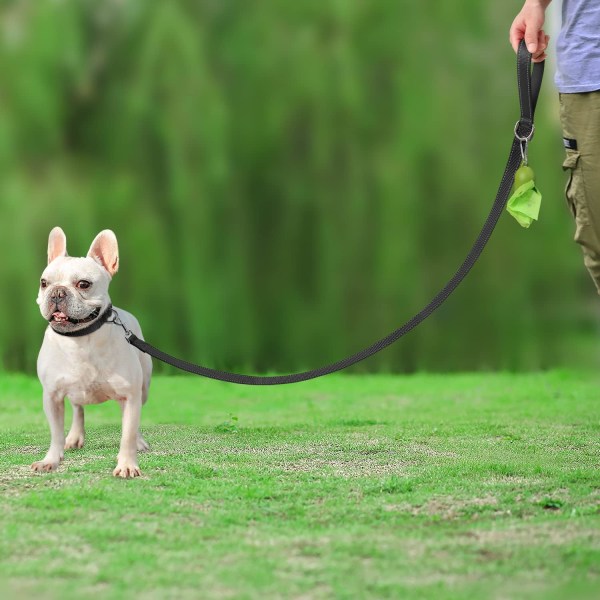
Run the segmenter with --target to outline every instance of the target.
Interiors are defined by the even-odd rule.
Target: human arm
[[[548,45],[549,37],[545,33],[543,29],[545,18],[545,11],[552,0],[526,0],[521,10],[512,23],[509,36],[512,47],[517,52],[520,41],[524,38],[529,51],[533,56],[533,61],[539,62],[545,59],[546,55],[545,51]]]

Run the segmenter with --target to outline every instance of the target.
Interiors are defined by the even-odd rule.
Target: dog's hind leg
[[[137,438],[137,450],[140,452],[145,452],[150,450],[150,446],[149,445],[144,439],[141,434],[141,431],[138,431]]]
[[[72,425],[66,438],[64,449],[79,449],[83,447],[85,439],[84,418],[84,411],[83,406],[77,405],[72,403],[73,413]]]
[[[150,383],[150,378],[152,370],[152,363],[150,358],[148,355],[144,355],[148,360],[144,362],[142,360],[142,366],[144,374],[144,380],[142,386],[142,405],[144,405],[147,401]],[[137,448],[140,453],[151,450],[149,446],[142,436],[140,430],[138,430],[137,437]]]

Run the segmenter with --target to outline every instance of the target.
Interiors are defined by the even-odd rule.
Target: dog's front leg
[[[137,462],[137,439],[141,413],[141,393],[137,393],[128,396],[120,402],[122,413],[122,435],[120,448],[117,460],[117,467],[113,470],[113,475],[125,478],[130,477],[136,477],[142,475]]]
[[[51,435],[51,442],[50,447],[44,459],[33,463],[30,467],[35,471],[51,471],[56,470],[64,455],[65,434],[64,433],[64,397],[56,393],[51,393],[44,391],[43,398],[43,407],[50,427]]]

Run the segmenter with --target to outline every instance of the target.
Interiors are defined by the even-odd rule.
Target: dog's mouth
[[[66,314],[61,311],[55,311],[51,316],[49,320],[50,324],[56,324],[65,325],[68,323],[73,325],[77,325],[84,324],[90,322],[94,320],[98,317],[100,313],[101,307],[97,307],[91,314],[86,317],[82,319],[75,319],[66,315]]]

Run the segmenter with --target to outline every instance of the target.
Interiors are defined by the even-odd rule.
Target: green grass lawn
[[[0,376],[0,436],[0,589],[2,597],[81,598],[95,593],[103,598],[501,598],[600,598],[600,380],[591,374],[556,371],[550,373],[387,376],[335,376],[298,385],[269,388],[236,387],[192,377],[156,377],[142,417],[142,431],[153,450],[140,456],[142,479],[124,480],[111,477],[120,438],[120,410],[114,402],[88,408],[86,447],[68,452],[57,474],[33,474],[28,465],[44,456],[50,439],[41,405],[41,387],[33,377]]]

